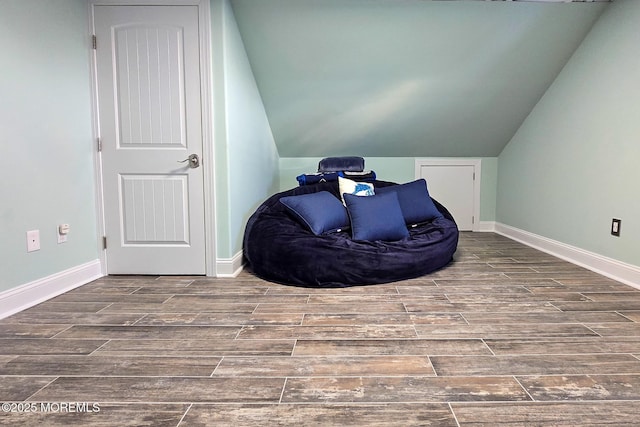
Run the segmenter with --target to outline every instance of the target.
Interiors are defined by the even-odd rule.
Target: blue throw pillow
[[[320,192],[302,195],[281,197],[280,202],[312,232],[316,235],[340,230],[349,226],[349,218],[346,209],[339,199],[327,191],[320,191]]]
[[[398,198],[405,222],[411,225],[432,220],[443,216],[438,210],[429,195],[425,179],[419,179],[409,183],[384,187],[375,188],[376,194],[383,194],[393,192],[397,193]]]
[[[351,222],[352,236],[354,240],[381,241],[395,241],[403,239],[409,235],[398,200],[396,192],[390,192],[386,194],[367,196],[357,196],[345,193],[344,197]]]

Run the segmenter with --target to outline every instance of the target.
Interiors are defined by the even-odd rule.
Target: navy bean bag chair
[[[418,277],[442,268],[452,261],[458,242],[458,228],[453,218],[444,206],[427,196],[430,205],[436,209],[435,218],[415,223],[409,211],[419,204],[410,193],[403,195],[395,190],[403,187],[392,182],[372,181],[377,196],[346,196],[347,209],[343,208],[338,181],[304,185],[273,195],[260,205],[247,222],[243,241],[245,264],[255,275],[266,280],[284,284],[308,287],[341,287],[385,283]],[[401,207],[400,215],[404,215],[402,226],[391,226],[390,234],[378,240],[375,235],[376,227],[386,228],[398,214],[397,206]],[[329,217],[333,224],[318,224],[303,217],[307,215]],[[375,203],[390,201],[393,205],[391,210],[378,214]],[[311,208],[295,206],[298,201],[304,201],[309,198],[314,198]],[[371,217],[360,221],[360,216],[373,217],[374,237],[370,239]],[[369,203],[363,207],[355,204]],[[333,216],[329,207],[335,208]],[[407,184],[415,189],[415,183]]]

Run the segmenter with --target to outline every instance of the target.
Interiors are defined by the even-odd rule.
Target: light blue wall
[[[248,218],[258,205],[278,188],[278,155],[271,131],[235,19],[229,0],[213,0],[211,4],[214,84],[214,126],[216,197],[216,257],[229,259],[241,251],[245,224]]]
[[[415,157],[365,157],[365,169],[375,171],[378,179],[392,182],[403,183],[413,181],[415,177]],[[496,207],[496,187],[498,168],[497,158],[482,158],[481,194],[480,221],[495,221]],[[296,176],[306,173],[314,173],[321,158],[280,158],[280,192],[297,186]]]
[[[640,2],[635,0],[615,0],[606,10],[550,88],[534,109],[499,157],[497,216],[499,222],[640,267],[640,200],[637,189],[640,178],[640,58],[638,51],[640,44]],[[621,237],[610,236],[610,224],[613,217],[622,219]]]
[[[1,0],[0,5],[0,138],[0,157],[3,163],[0,184],[0,292],[74,267],[98,258],[94,181],[94,163],[91,121],[91,111],[87,5],[85,0]],[[26,230],[40,229],[41,251],[26,252]],[[61,223],[70,223],[71,229],[67,243],[57,244],[57,225]]]
[[[496,215],[497,191],[498,167],[498,158],[496,157],[481,158],[481,166],[482,170],[481,179],[481,189],[480,212],[480,221],[496,221]]]
[[[382,0],[231,0],[281,156],[289,158],[337,156],[355,153],[368,157],[494,157],[498,155],[557,75],[602,12],[610,4],[602,2],[553,2]]]

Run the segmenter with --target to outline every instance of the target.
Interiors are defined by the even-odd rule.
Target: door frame
[[[89,32],[88,41],[95,32],[94,21],[95,6],[198,6],[199,46],[201,85],[200,89],[202,122],[202,162],[204,185],[205,268],[207,276],[216,276],[215,231],[216,218],[214,174],[215,168],[214,155],[213,118],[213,88],[211,32],[210,0],[90,0],[88,11]],[[100,133],[100,124],[98,112],[97,77],[96,54],[89,42],[90,49],[91,95],[91,109],[94,152],[94,163],[95,177],[97,240],[101,270],[103,276],[108,274],[106,251],[103,245],[103,236],[106,235],[102,164],[101,154],[98,149]]]
[[[480,222],[480,212],[481,178],[481,158],[470,159],[448,158],[417,158],[415,161],[415,175],[416,179],[421,178],[421,166],[474,166],[474,172],[473,189],[474,193],[473,218],[472,231],[476,232],[481,231]]]

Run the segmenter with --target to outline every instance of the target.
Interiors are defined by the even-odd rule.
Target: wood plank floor
[[[22,426],[286,426],[415,426],[640,425],[640,291],[491,233],[462,233],[455,262],[445,269],[422,278],[381,285],[333,289],[308,289],[265,282],[245,271],[236,279],[212,279],[200,277],[106,277],[0,321],[0,425]]]

